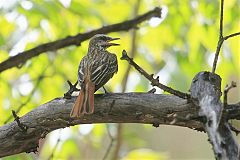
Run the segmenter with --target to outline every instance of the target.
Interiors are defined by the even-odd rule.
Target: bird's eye
[[[102,37],[102,39],[100,40],[107,41],[107,37]]]

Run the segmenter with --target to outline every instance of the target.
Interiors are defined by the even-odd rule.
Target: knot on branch
[[[162,13],[162,9],[158,7],[155,7],[153,11],[154,11],[155,14],[153,15],[156,17],[161,18]]]
[[[132,58],[128,57],[126,50],[123,50],[122,53],[122,57],[119,59],[123,60],[127,60],[128,62],[132,62],[129,60],[134,60]]]
[[[191,97],[195,105],[200,106],[199,116],[206,116],[209,127],[212,127],[212,123],[214,123],[216,119],[216,126],[217,125],[218,125],[220,118],[223,106],[222,106],[220,101],[221,91],[220,86],[221,88],[221,78],[220,76],[213,73],[207,72],[200,72],[194,77],[192,82],[190,91],[191,93]]]
[[[197,102],[198,104],[201,100],[202,99],[208,95],[215,98],[212,98],[217,102],[219,101],[221,94],[222,96],[221,89],[221,77],[218,75],[205,71],[199,73],[193,78],[190,91],[191,93],[191,98],[198,101],[195,101],[195,104],[198,105]]]

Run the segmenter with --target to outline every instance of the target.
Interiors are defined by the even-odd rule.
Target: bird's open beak
[[[110,43],[110,42],[115,40],[119,40],[121,38],[113,38],[109,40],[108,40],[106,45],[109,47],[112,46],[117,46],[121,44],[114,43]]]

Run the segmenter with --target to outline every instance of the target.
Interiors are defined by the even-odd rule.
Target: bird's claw
[[[103,87],[105,94],[109,94],[109,93],[104,86]]]

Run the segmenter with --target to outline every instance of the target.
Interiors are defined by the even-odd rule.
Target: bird
[[[85,114],[90,114],[94,113],[94,93],[100,88],[108,82],[118,70],[118,63],[116,54],[110,52],[106,49],[112,46],[116,46],[120,45],[111,41],[121,39],[119,38],[113,38],[103,34],[98,34],[93,36],[90,40],[87,55],[83,57],[79,64],[78,71],[78,82],[81,88],[78,96],[71,110],[70,117],[80,117]]]

